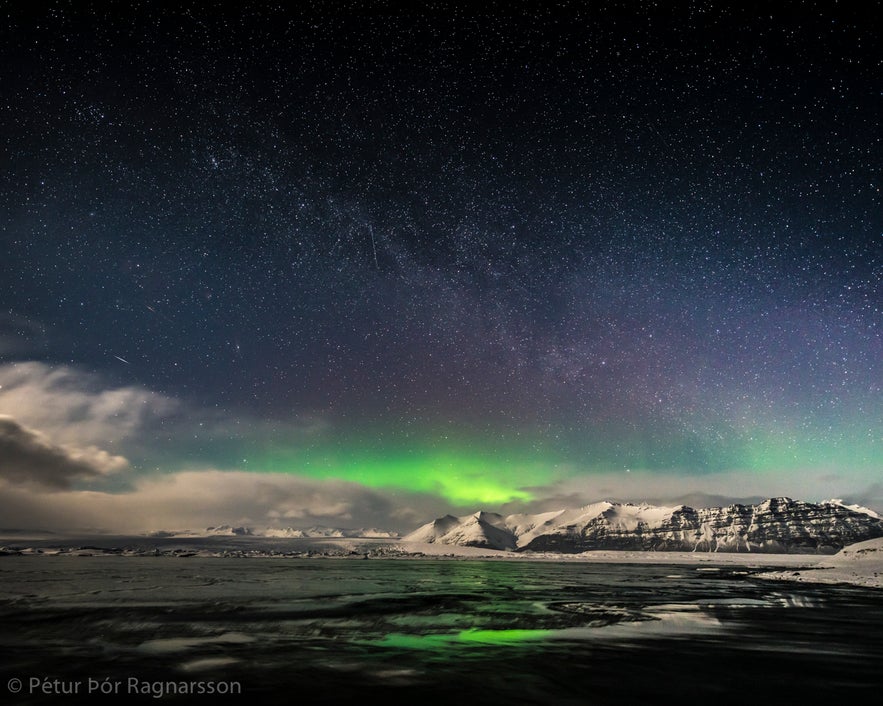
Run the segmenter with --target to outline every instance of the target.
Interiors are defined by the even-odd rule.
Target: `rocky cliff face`
[[[815,504],[783,498],[773,498],[757,505],[733,505],[723,508],[660,507],[602,502],[578,509],[535,515],[504,516],[483,512],[458,518],[447,516],[423,526],[403,540],[481,547],[513,551],[547,551],[571,553],[600,549],[678,551],[797,553],[833,553],[851,543],[883,536],[883,519],[870,511],[848,507],[836,501]]]

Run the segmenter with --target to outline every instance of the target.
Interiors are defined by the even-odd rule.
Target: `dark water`
[[[1,672],[0,703],[314,703],[455,704],[481,699],[484,704],[547,704],[794,703],[861,698],[879,702],[883,685],[883,592],[856,588],[768,582],[750,578],[748,570],[732,567],[447,560],[313,560],[81,557],[11,557],[0,559]],[[185,683],[183,690],[239,691],[235,695],[175,694],[169,683]],[[9,694],[10,679],[21,679],[21,691]],[[116,694],[102,695],[99,684]]]

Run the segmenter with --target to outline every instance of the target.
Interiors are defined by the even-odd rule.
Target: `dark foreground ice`
[[[738,567],[436,560],[263,559],[35,556],[0,558],[0,663],[0,703],[25,704],[199,703],[290,704],[382,703],[387,704],[462,704],[480,699],[484,704],[782,704],[879,698],[883,684],[883,592],[870,589],[758,581]]]

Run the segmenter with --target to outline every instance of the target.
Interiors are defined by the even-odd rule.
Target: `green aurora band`
[[[524,455],[477,450],[468,446],[443,448],[417,445],[395,447],[383,450],[356,446],[297,450],[281,450],[257,457],[254,467],[262,471],[288,473],[317,479],[349,481],[373,488],[389,488],[438,495],[457,505],[473,503],[501,504],[516,500],[529,501],[534,497],[526,487],[549,484],[561,476],[557,464]]]
[[[538,489],[568,478],[585,478],[630,470],[634,475],[682,477],[734,472],[760,477],[833,470],[872,480],[880,473],[881,448],[877,433],[864,422],[827,429],[783,425],[773,430],[756,424],[737,430],[731,426],[709,430],[702,434],[666,433],[644,434],[607,429],[577,437],[536,435],[530,440],[497,434],[425,435],[417,439],[391,436],[390,432],[317,439],[302,447],[271,442],[250,448],[247,467],[254,472],[282,473],[324,480],[339,480],[379,489],[388,489],[441,496],[456,506],[472,506],[478,502],[489,508],[513,501],[530,502]]]

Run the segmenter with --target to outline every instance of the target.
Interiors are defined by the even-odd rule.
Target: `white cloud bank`
[[[345,527],[375,526],[383,528],[412,528],[437,511],[432,498],[404,497],[391,492],[371,490],[357,484],[334,481],[319,481],[292,476],[234,471],[202,470],[179,472],[163,476],[148,476],[136,481],[134,488],[126,492],[114,493],[90,490],[73,490],[51,493],[39,488],[0,481],[0,514],[6,527],[32,529],[137,532],[161,529],[198,529],[220,524],[245,525],[259,528],[318,525]]]
[[[284,427],[261,420],[232,419],[213,412],[189,408],[181,401],[138,386],[108,387],[99,377],[68,366],[50,366],[36,361],[0,365],[0,524],[7,528],[70,530],[144,531],[159,529],[193,529],[225,523],[267,526],[310,525],[412,527],[437,510],[438,502],[433,498],[370,489],[355,483],[308,479],[290,475],[207,468],[173,468],[166,474],[135,472],[121,449],[143,447],[145,439],[164,426],[172,444],[181,442],[174,435],[187,437],[196,428],[210,435],[267,434],[270,427],[288,438],[306,437],[324,431],[323,420],[303,419]],[[126,489],[98,487],[96,482],[113,474],[128,481]]]
[[[68,366],[51,366],[37,362],[20,362],[0,366],[0,414],[11,417],[24,426],[38,430],[58,444],[93,445],[104,447],[116,444],[134,435],[150,422],[171,415],[182,407],[177,400],[138,386],[107,388],[101,378]]]
[[[74,480],[92,480],[127,468],[129,464],[124,457],[111,454],[94,446],[80,447],[55,444],[40,432],[24,427],[11,417],[0,415],[0,478],[13,482],[59,490],[69,488]]]

